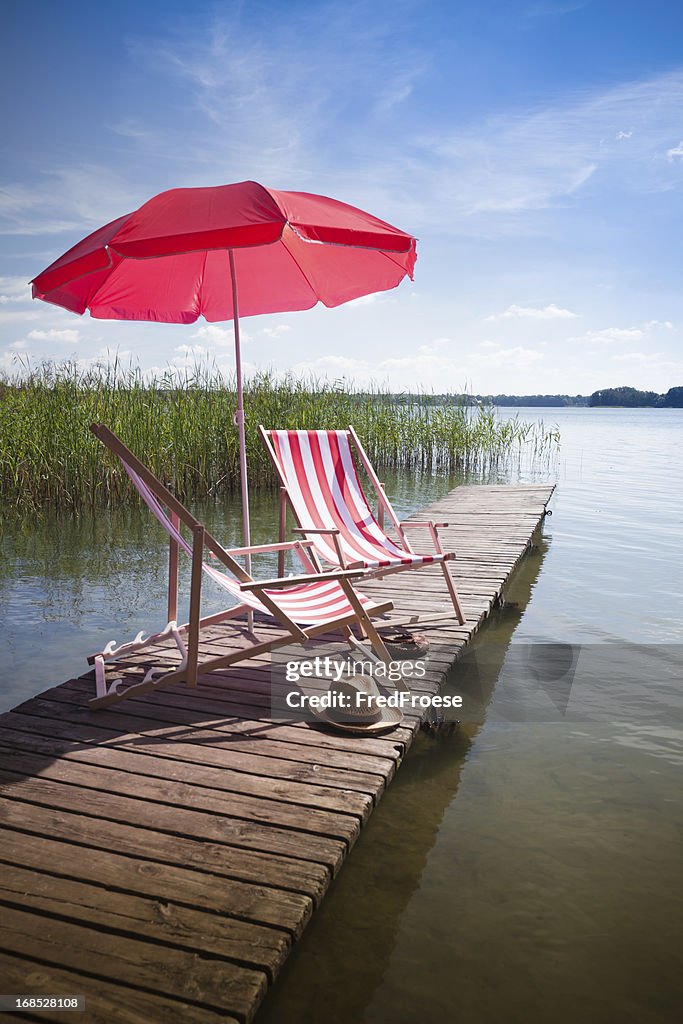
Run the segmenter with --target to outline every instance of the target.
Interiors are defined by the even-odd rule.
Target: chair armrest
[[[446,528],[450,525],[444,522],[440,523],[436,523],[421,521],[411,521],[402,521],[400,525],[402,529],[411,528],[426,528],[430,529],[433,528],[437,529],[442,528]]]
[[[338,535],[340,534],[340,530],[336,528],[308,528],[294,527],[291,532],[305,534],[321,534]]]
[[[279,588],[316,582],[337,581],[344,579],[354,579],[369,575],[365,569],[357,569],[318,574],[302,574],[295,576],[284,577],[265,580],[257,580],[240,583],[240,589],[244,591],[253,590]]]
[[[261,545],[253,545],[239,548],[225,549],[228,554],[234,557],[248,554],[252,554],[273,552],[284,551],[307,546],[311,546],[311,543],[304,540],[297,540],[293,541]]]

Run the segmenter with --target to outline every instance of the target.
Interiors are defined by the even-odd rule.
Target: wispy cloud
[[[544,307],[525,307],[514,304],[510,305],[503,313],[490,315],[485,318],[485,322],[494,322],[503,319],[516,319],[523,318],[537,320],[571,319],[576,318],[580,315],[567,309],[558,307],[556,304],[552,303]]]
[[[671,149],[671,134],[680,132],[680,110],[683,103],[683,70],[590,93],[584,92],[544,108],[512,111],[461,131],[454,131],[445,123],[432,133],[419,133],[416,143],[427,166],[429,153],[435,195],[439,197],[441,218],[448,208],[450,219],[464,229],[469,218],[481,228],[481,217],[497,215],[496,230],[505,230],[504,213],[514,217],[518,226],[520,217],[571,201],[599,176],[602,188],[618,181],[619,187],[644,193],[680,185],[680,179],[672,177],[671,161],[683,153],[683,143]],[[629,124],[629,130],[615,133],[615,124]]]
[[[577,203],[592,189],[616,183],[628,190],[647,192],[680,186],[675,165],[683,154],[679,114],[683,98],[683,70],[605,89],[577,92],[551,104],[501,108],[499,114],[471,118],[466,128],[443,113],[425,119],[424,69],[430,66],[430,52],[403,46],[398,70],[392,25],[376,18],[361,26],[357,10],[328,4],[282,19],[266,33],[258,18],[247,19],[240,4],[194,27],[131,43],[131,60],[144,61],[149,76],[168,88],[170,106],[181,101],[193,116],[152,120],[144,111],[124,112],[110,123],[111,135],[140,155],[131,179],[87,158],[49,172],[31,188],[15,182],[0,186],[0,231],[7,233],[56,233],[92,227],[134,208],[160,188],[254,177],[275,186],[322,191],[361,205],[412,231],[482,236],[542,229],[538,214]],[[581,4],[548,4],[535,7],[536,13],[565,13]],[[307,46],[306,61],[291,60],[305,39],[316,39],[315,47]],[[418,5],[406,4],[401,17],[419,19]],[[400,110],[401,131],[391,130],[393,110]],[[353,132],[349,128],[349,107],[353,106]]]
[[[44,235],[66,233],[83,233],[135,209],[148,196],[137,194],[133,186],[119,174],[104,165],[81,163],[75,166],[66,166],[45,171],[31,188],[10,183],[0,187],[0,235]]]
[[[117,134],[127,138],[139,140],[148,140],[153,136],[153,132],[144,124],[138,119],[132,117],[128,117],[110,125],[110,129]]]
[[[669,334],[675,328],[671,321],[650,320],[638,326],[624,327],[611,326],[606,328],[588,330],[582,335],[570,338],[571,342],[583,342],[601,345],[628,344],[646,339],[651,340],[655,337]]]

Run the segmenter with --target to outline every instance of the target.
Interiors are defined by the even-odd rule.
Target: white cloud
[[[630,139],[633,135],[633,131],[626,131],[620,130],[622,131],[617,132],[615,136],[615,140],[626,140]]]
[[[638,352],[623,353],[615,357],[616,361],[626,363],[634,363],[640,365],[658,363],[662,360],[662,354],[658,352]]]
[[[77,342],[80,337],[80,332],[75,329],[62,329],[64,330],[55,329],[41,330],[31,330],[28,334],[28,338],[32,340]]]
[[[272,338],[277,338],[292,330],[291,325],[285,324],[281,324],[273,327],[265,327],[259,330],[258,334]]]
[[[190,337],[199,339],[212,346],[234,346],[234,329],[232,323],[226,327],[221,326],[218,324],[204,324],[200,326],[192,333]],[[240,340],[241,344],[248,343],[253,340],[253,335],[240,323]]]
[[[188,358],[197,358],[201,359],[211,354],[209,349],[197,344],[195,345],[181,344],[174,349],[180,355],[176,357],[184,360]]]
[[[431,342],[419,345],[417,349],[418,353],[430,354],[434,354],[452,346],[454,345],[454,339],[447,337],[441,337],[435,339]]]
[[[643,340],[654,332],[668,332],[673,330],[675,325],[670,321],[662,321],[654,319],[646,322],[639,326],[634,326],[629,328],[611,327],[600,329],[588,330],[584,335],[568,339],[572,341],[603,344],[628,343]]]
[[[371,294],[360,296],[347,302],[343,306],[344,309],[351,309],[359,307],[366,307],[372,305],[376,305],[388,301],[388,297],[382,293],[371,293]]]
[[[567,309],[561,308],[552,303],[544,307],[524,307],[514,304],[510,306],[503,313],[491,315],[485,318],[485,322],[493,322],[501,319],[524,318],[539,320],[564,319],[577,318],[579,315]]]
[[[395,387],[432,387],[439,391],[462,390],[466,380],[476,372],[482,380],[493,370],[522,371],[544,359],[543,353],[525,346],[506,348],[496,346],[495,350],[476,351],[447,339],[441,339],[450,343],[448,349],[430,344],[420,345],[414,353],[370,360],[365,358],[330,354],[298,363],[292,368],[295,373],[343,375],[359,384],[385,380]]]
[[[683,158],[683,140],[675,147],[671,148],[667,150],[667,157],[671,162],[676,157]]]
[[[26,279],[22,277],[18,277],[0,276],[0,304],[3,305],[14,303],[28,302],[32,301],[31,290],[30,286]]]
[[[31,311],[7,310],[0,310],[0,324],[14,322],[24,322],[40,320],[45,318],[42,311],[36,309]]]
[[[591,342],[605,343],[626,342],[641,340],[644,336],[643,330],[639,328],[630,328],[628,329],[613,327],[600,330],[592,330],[587,332],[584,336],[584,340]]]
[[[326,369],[339,370],[350,372],[365,372],[373,369],[373,364],[367,360],[333,354],[330,354],[310,360],[301,361],[292,368],[296,371],[299,370],[322,370]]]
[[[475,356],[473,360],[474,365],[485,368],[491,367],[521,369],[532,365],[544,359],[544,354],[535,349],[522,346],[516,346],[509,349],[499,348],[486,354]]]

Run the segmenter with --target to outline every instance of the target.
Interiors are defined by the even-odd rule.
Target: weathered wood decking
[[[125,702],[113,710],[90,712],[85,704],[95,685],[86,677],[59,685],[0,717],[0,951],[0,992],[86,996],[86,1022],[249,1021],[405,754],[419,723],[415,716],[388,736],[355,738],[300,724],[278,725],[268,720],[270,674],[266,658],[203,678],[194,692],[176,688]],[[453,573],[468,617],[465,626],[454,624],[441,574],[427,570],[400,574],[363,586],[365,592],[392,597],[399,611],[420,616],[419,629],[431,639],[428,677],[415,689],[435,693],[463,645],[483,621],[529,543],[553,491],[547,486],[461,487],[416,517],[450,521],[443,533],[444,548],[458,551]],[[228,644],[216,628],[209,646]],[[43,1012],[33,1019],[63,1019],[63,1015]]]

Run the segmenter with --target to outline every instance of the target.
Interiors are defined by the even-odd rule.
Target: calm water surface
[[[477,693],[481,714],[446,734],[418,740],[258,1016],[258,1024],[387,1024],[453,1022],[465,1024],[666,1024],[680,1019],[683,935],[681,924],[681,774],[683,743],[680,698],[683,522],[681,518],[683,414],[676,410],[520,410],[520,416],[558,424],[562,434],[562,455],[553,467],[509,467],[491,480],[558,482],[543,540],[514,577],[506,603],[477,637],[482,658],[475,676],[464,663],[448,682],[454,692]],[[2,700],[5,708],[83,669],[85,651],[163,622],[165,542],[136,511],[83,522],[4,524],[0,584]],[[511,666],[526,643],[572,643],[580,658],[569,705],[548,701],[531,676],[510,685]],[[454,481],[429,476],[417,483],[389,478],[388,489],[404,513],[446,492]],[[234,510],[202,509],[215,532],[231,544],[239,541],[239,516]],[[277,513],[270,498],[255,502],[255,543],[273,539]],[[541,709],[533,721],[510,715],[511,694],[519,707]],[[596,651],[603,653],[587,684],[581,666],[595,664]]]

